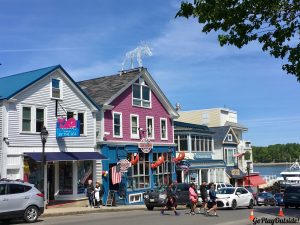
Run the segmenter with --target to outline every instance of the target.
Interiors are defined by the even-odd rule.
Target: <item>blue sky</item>
[[[126,52],[133,49],[142,41],[147,42],[153,50],[153,56],[143,58],[143,64],[154,77],[172,103],[180,102],[184,111],[188,110],[218,107],[226,107],[238,111],[238,120],[250,129],[244,137],[252,141],[252,145],[263,145],[292,142],[300,142],[300,106],[299,102],[300,90],[300,85],[293,76],[287,75],[281,69],[282,60],[274,59],[267,53],[262,52],[259,44],[254,43],[240,50],[230,46],[221,48],[218,43],[216,34],[212,33],[207,35],[200,32],[201,27],[195,20],[173,19],[179,7],[181,1],[173,0],[153,0],[149,1],[135,0],[106,1],[102,0],[92,0],[88,1],[76,0],[69,1],[63,0],[2,0],[0,10],[0,27],[1,31],[0,40],[0,77],[39,68],[60,64],[78,81],[103,75],[116,74],[121,68],[121,63]]]

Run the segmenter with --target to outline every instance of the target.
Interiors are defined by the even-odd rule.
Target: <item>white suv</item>
[[[35,222],[38,218],[44,211],[44,204],[43,200],[44,196],[39,190],[35,188],[33,184],[26,183],[19,181],[14,181],[3,179],[0,182],[0,220],[8,220],[18,218],[23,218],[26,222],[30,223]]]

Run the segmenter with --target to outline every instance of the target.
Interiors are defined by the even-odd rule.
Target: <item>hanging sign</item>
[[[56,136],[57,138],[68,137],[79,137],[80,135],[80,121],[73,118],[71,118],[67,120],[64,118],[60,118],[57,120],[56,127]]]
[[[240,174],[240,170],[238,169],[232,169],[231,172],[232,175],[235,176],[239,176]]]
[[[118,164],[120,171],[121,172],[127,172],[129,167],[131,166],[131,163],[126,159],[122,159],[120,160],[119,160],[117,164]]]
[[[138,146],[141,150],[143,153],[149,153],[153,147],[152,141],[151,143],[150,140],[149,140],[145,138],[144,138],[139,142]]]
[[[189,161],[183,160],[181,161],[177,164],[176,165],[177,170],[178,169],[185,170],[189,170],[190,166],[191,166]]]

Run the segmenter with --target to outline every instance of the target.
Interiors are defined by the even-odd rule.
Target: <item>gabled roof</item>
[[[17,94],[24,90],[48,75],[54,71],[60,69],[66,76],[69,80],[79,91],[92,107],[98,109],[98,107],[96,103],[87,95],[72,78],[63,68],[61,65],[54,65],[56,66],[52,66],[44,68],[26,72],[8,76],[0,78],[0,100],[4,100],[4,99],[8,100],[13,97]]]
[[[219,127],[211,127],[210,130],[214,132],[214,133],[213,137],[215,142],[219,143],[223,143],[224,139],[230,128],[229,126],[223,126]]]
[[[107,76],[99,77],[94,79],[86,80],[78,82],[79,86],[100,106],[104,105],[106,103],[117,93],[126,87],[129,83],[138,78],[140,74],[140,70],[139,69],[135,69],[121,75],[119,74]]]
[[[213,133],[207,126],[195,124],[183,122],[178,121],[174,121],[174,130],[175,132],[178,131],[195,132],[200,133],[206,133],[211,134]]]
[[[77,82],[83,90],[97,103],[99,107],[107,106],[115,99],[120,95],[135,82],[138,78],[142,76],[151,89],[155,94],[158,98],[162,104],[172,117],[177,118],[179,117],[179,115],[167,98],[159,87],[146,68],[140,67],[142,68],[136,68],[131,70],[123,71],[121,73],[114,75],[101,77],[93,79]]]
[[[4,77],[0,78],[0,100],[4,99],[8,99],[12,97],[29,86],[47,75],[53,71],[60,67],[60,65],[57,65],[53,66],[40,69],[22,73],[17,74]]]
[[[225,126],[229,126],[235,128],[242,129],[240,130],[246,131],[249,129],[247,128],[243,125],[239,123],[237,123],[226,121]]]

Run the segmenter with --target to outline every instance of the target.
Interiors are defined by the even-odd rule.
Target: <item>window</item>
[[[179,151],[188,151],[188,146],[187,135],[179,135],[178,138],[178,142],[177,140],[178,144],[178,147]]]
[[[6,191],[6,184],[0,184],[0,196],[3,195],[5,195]]]
[[[36,132],[41,132],[42,129],[44,125],[44,109],[37,108],[36,111]]]
[[[150,88],[147,85],[142,78],[140,78],[134,83],[132,87],[133,103],[134,106],[139,106],[143,107],[150,108],[151,106]]]
[[[133,115],[129,116],[131,117],[131,138],[133,138],[138,139],[139,137],[139,119],[138,115]]]
[[[29,190],[27,189],[29,188],[25,188],[26,186],[18,184],[9,184],[8,187],[8,193],[11,194],[16,194],[23,193]]]
[[[225,158],[228,166],[229,165],[234,165],[235,163],[235,156],[234,158],[235,149],[225,149]]]
[[[162,140],[166,140],[168,139],[167,128],[167,121],[168,120],[164,119],[161,118],[160,122],[161,138]]]
[[[146,123],[147,131],[147,138],[152,139],[154,139],[154,118],[152,117],[146,117],[146,121],[147,125]]]
[[[78,113],[78,119],[80,122],[80,134],[85,134],[85,125],[84,127],[85,123],[85,114],[83,113]]]
[[[203,152],[212,151],[212,137],[205,136],[191,135],[191,141],[192,147],[191,145],[192,151],[196,152],[199,151]]]
[[[143,198],[142,196],[144,195],[141,193],[137,193],[139,194],[129,194],[129,203],[134,203],[141,202]]]
[[[149,177],[150,171],[150,165],[149,154],[139,153],[139,162],[128,169],[128,187],[134,189],[149,188],[150,186],[150,175]],[[131,156],[129,153],[128,158]]]
[[[60,99],[61,97],[61,87],[60,80],[56,79],[52,79],[52,98],[56,98]]]
[[[228,134],[228,141],[232,141],[232,134]]]
[[[23,107],[22,118],[22,131],[29,131],[30,133],[31,129],[31,107]]]
[[[156,186],[158,187],[162,185],[166,185],[170,182],[171,178],[172,167],[171,162],[172,164],[171,153],[153,153],[153,162],[156,162],[160,156],[164,156],[165,162],[159,166],[155,169],[151,170],[153,171],[154,182],[154,186]],[[174,169],[173,170],[174,172]]]
[[[72,112],[68,111],[67,114],[67,120],[74,117],[74,112]]]
[[[113,136],[116,137],[120,137],[118,138],[122,137],[122,114],[120,113],[114,112],[113,115]]]

